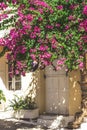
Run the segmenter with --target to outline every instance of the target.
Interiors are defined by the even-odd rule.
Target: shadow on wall
[[[73,71],[69,73],[69,88],[70,86],[69,91],[70,89],[69,94],[69,111],[70,115],[74,115],[76,112],[81,110],[81,89],[79,83],[78,85],[78,81],[80,81],[80,71],[78,70],[74,71]]]

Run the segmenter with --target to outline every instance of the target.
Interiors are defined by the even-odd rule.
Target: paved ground
[[[8,119],[8,121],[4,119],[2,121],[0,118],[0,130],[47,130],[44,128],[39,127],[41,126],[31,125],[33,124],[22,123],[19,121],[9,121]]]
[[[37,120],[20,120],[13,118],[10,117],[10,113],[8,114],[7,112],[7,116],[5,112],[3,113],[4,112],[0,112],[0,130],[54,130],[52,129],[51,129],[44,127],[40,125],[38,125]],[[80,129],[73,129],[74,130],[87,130],[87,123],[84,123],[82,124]],[[63,128],[59,129],[54,129],[57,130],[72,130],[72,129],[68,129]]]
[[[33,122],[29,120],[28,121],[13,119],[9,118],[7,119],[0,119],[0,130],[54,130],[52,129],[48,129],[50,128],[43,127],[39,125],[37,125],[37,122],[36,124],[34,120]],[[69,129],[62,128],[60,129],[54,129],[57,130],[67,130]],[[34,125],[33,123],[34,121]],[[70,128],[69,130],[71,130]]]
[[[39,125],[38,126],[36,122],[36,125],[34,121],[34,125],[30,120],[28,121],[21,120],[11,119],[0,119],[0,130],[71,130],[73,129],[67,129],[63,128],[59,129],[51,129],[43,127]],[[84,128],[74,129],[73,130],[87,130],[87,124],[82,127]]]
[[[44,129],[42,126],[35,124],[37,125],[33,124],[32,123],[31,121],[27,121],[12,119],[0,119],[0,130],[51,130],[53,129],[49,129],[44,127]],[[54,129],[57,130],[71,130],[73,129],[68,129],[63,128],[59,129]],[[87,129],[80,129],[83,130],[87,130]],[[79,128],[78,130],[80,130]],[[76,130],[77,130],[77,129],[76,128]]]

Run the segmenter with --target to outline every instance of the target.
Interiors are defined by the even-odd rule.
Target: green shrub
[[[28,95],[25,97],[22,96],[20,97],[16,95],[15,94],[15,98],[11,101],[10,107],[12,107],[14,111],[15,110],[26,109],[26,110],[30,109],[34,109],[38,107],[37,106],[35,100],[36,99],[34,99],[30,96]]]

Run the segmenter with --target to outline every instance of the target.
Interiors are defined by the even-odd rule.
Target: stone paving
[[[0,130],[69,130],[64,128],[57,129],[59,128],[55,129],[46,128],[40,125],[36,124],[34,124],[30,121],[26,121],[13,119],[3,119],[1,120],[0,121]],[[87,130],[87,125],[84,125],[84,127],[79,129],[75,129],[78,130]],[[73,129],[68,129],[71,130]]]
[[[59,124],[58,123],[57,121],[61,118],[57,118],[57,120],[55,120],[51,119],[54,117],[50,116],[50,118],[47,116],[42,116],[38,118],[40,119],[34,120],[20,120],[10,117],[12,116],[11,114],[13,113],[7,112],[0,112],[0,130],[73,130],[71,129],[59,128],[55,126]],[[81,124],[81,128],[77,129],[74,130],[87,130],[87,122],[84,122]],[[52,124],[50,128],[48,124],[53,120],[53,123]],[[45,123],[46,121],[47,125],[45,125]],[[42,121],[42,123],[39,122]]]

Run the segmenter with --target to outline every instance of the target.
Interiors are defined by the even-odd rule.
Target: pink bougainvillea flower
[[[75,19],[73,15],[70,15],[68,18],[68,20],[74,20]]]
[[[6,44],[6,42],[4,38],[0,38],[0,44],[1,46],[5,46]]]
[[[48,46],[40,45],[39,50],[42,51],[46,51],[48,48]]]
[[[30,57],[33,59],[31,60],[36,60],[36,55],[34,54],[30,54]]]
[[[70,28],[69,25],[66,25],[64,29],[64,31],[70,30],[68,29]]]
[[[84,63],[82,62],[80,62],[79,67],[81,70],[84,68]]]
[[[83,39],[83,43],[87,43],[87,35],[83,35],[81,38],[82,41]]]
[[[39,0],[35,0],[34,3],[34,4],[38,6],[47,7],[48,8],[49,7],[47,3],[43,1]]]
[[[43,8],[39,8],[38,11],[41,13],[39,14],[43,14]]]
[[[0,21],[4,20],[4,19],[8,18],[8,14],[0,14]]]
[[[38,20],[40,22],[44,19],[41,17],[39,17]]]
[[[25,16],[25,19],[31,22],[33,19],[33,15],[31,14],[29,14]]]
[[[87,31],[87,19],[83,20],[82,22],[80,22],[79,26],[80,30],[84,29],[86,33]]]
[[[57,65],[63,65],[66,59],[67,58],[62,58],[57,61]]]
[[[54,38],[56,37],[52,38],[51,43],[52,43],[52,47],[54,50],[57,46],[57,40]]]
[[[15,73],[17,75],[20,73],[16,68]]]
[[[71,4],[69,8],[72,10],[73,10],[79,5]]]
[[[53,29],[53,26],[51,25],[46,25],[46,28],[49,29]]]
[[[37,64],[42,65],[42,69],[43,68],[50,64],[53,65],[52,63],[55,59],[59,60],[57,62],[57,66],[55,66],[57,70],[63,68],[61,67],[67,66],[68,72],[70,69],[70,71],[74,69],[76,64],[76,68],[82,68],[84,59],[80,57],[80,55],[84,55],[85,52],[87,52],[87,17],[86,19],[87,13],[87,7],[86,3],[82,1],[80,2],[72,0],[66,0],[62,1],[60,0],[50,3],[50,1],[40,0],[8,0],[4,2],[0,2],[0,24],[1,30],[6,29],[10,27],[12,27],[10,33],[3,38],[0,39],[0,45],[5,47],[10,53],[7,57],[11,66],[11,71],[13,71],[12,74],[20,74],[25,75],[27,68],[30,72],[32,69],[32,62],[34,63],[33,64],[38,67]],[[8,12],[9,5],[13,6],[12,7]],[[8,14],[9,14],[13,16],[10,18]],[[38,61],[36,64],[32,61]],[[80,61],[76,60],[80,58]]]
[[[61,26],[58,22],[55,26],[59,28]]]
[[[32,11],[36,9],[34,7],[31,7],[28,9]]]
[[[40,59],[49,59],[49,61],[52,55],[50,53],[46,52],[44,52],[44,53],[39,55]]]
[[[79,47],[82,43],[83,42],[78,41],[77,45],[78,43]]]
[[[22,45],[21,47],[20,45],[20,50],[21,54],[24,54],[26,51],[26,47]]]
[[[7,8],[8,7],[7,4],[3,3],[5,2],[0,2],[0,9],[2,9],[2,10]]]
[[[87,5],[85,5],[83,9],[83,14],[87,16]]]
[[[35,39],[36,37],[36,33],[35,32],[31,32],[30,37],[31,39]]]
[[[17,0],[12,0],[13,5],[14,4],[17,4]]]
[[[27,72],[23,71],[22,70],[21,75],[25,76],[27,74],[25,73]]]
[[[34,32],[39,33],[40,33],[40,28],[37,26],[34,27]]]
[[[41,61],[44,66],[47,66],[51,64],[49,60],[43,59],[45,60],[42,59]]]
[[[66,58],[62,58],[57,60],[57,64],[56,69],[59,70],[63,67],[64,67],[64,64],[66,60]]]
[[[37,48],[32,49],[31,47],[30,52],[30,53],[38,51],[35,49]]]
[[[57,8],[59,10],[63,10],[63,5],[58,5]]]

